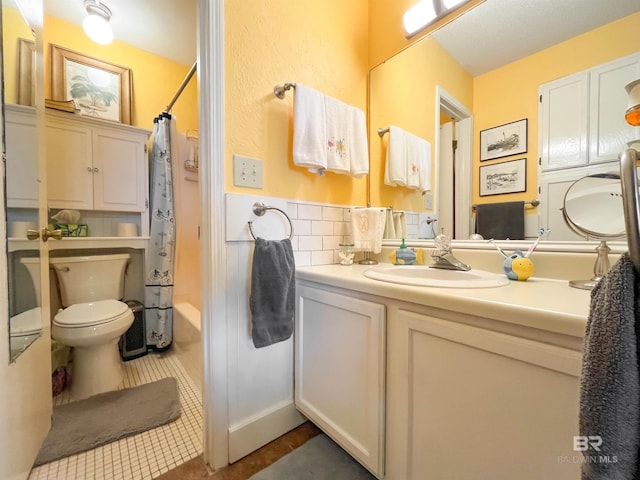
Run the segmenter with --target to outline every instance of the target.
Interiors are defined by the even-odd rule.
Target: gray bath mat
[[[181,410],[176,379],[171,377],[135,387],[96,395],[86,399],[54,407],[53,412],[52,426],[33,466],[39,465],[95,448],[117,440],[176,420],[180,415]]]
[[[294,450],[263,470],[250,477],[250,480],[375,480],[374,476],[358,463],[341,448],[324,434],[320,434],[308,441],[300,447]]]

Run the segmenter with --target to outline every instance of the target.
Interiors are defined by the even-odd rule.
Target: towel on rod
[[[506,240],[504,239],[519,240],[524,239],[524,201],[517,201],[515,202],[506,202],[487,204],[481,204],[476,206],[476,232],[482,235],[484,239]]]
[[[348,105],[332,97],[325,96],[326,146],[326,169],[332,172],[342,174],[350,174],[350,160],[352,133],[353,128],[352,119],[352,108]]]
[[[308,168],[310,172],[322,175],[327,167],[327,154],[325,148],[326,136],[326,125],[325,96],[317,91],[299,83],[296,86],[294,108],[293,155],[293,160],[296,165]]]
[[[385,164],[384,184],[392,186],[407,186],[407,166],[406,143],[405,132],[398,127],[391,125],[389,127],[388,140]]]
[[[355,107],[351,107],[352,111],[352,121],[353,127],[350,160],[350,175],[357,178],[369,173],[369,165],[368,140],[366,124],[366,117],[364,111]]]
[[[382,239],[384,234],[386,209],[382,208],[355,208],[351,210],[351,225],[354,248],[357,250],[380,253],[382,249]]]
[[[259,237],[255,241],[251,278],[250,306],[252,326],[252,339],[255,347],[259,348],[286,340],[291,336],[293,332],[295,309],[295,262],[291,242],[288,238],[281,240],[265,240]]]
[[[579,422],[580,435],[593,438],[599,445],[597,450],[588,445],[589,449],[582,453],[610,459],[616,457],[617,462],[582,462],[582,480],[627,479],[640,478],[640,471],[638,463],[638,451],[640,447],[640,396],[638,354],[638,338],[640,315],[638,291],[640,279],[629,256],[626,252],[591,292],[590,310],[585,332],[581,378]]]

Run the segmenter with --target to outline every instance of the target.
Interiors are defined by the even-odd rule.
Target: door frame
[[[435,135],[435,153],[439,156],[440,146],[440,122],[441,114],[445,113],[453,118],[457,122],[468,119],[468,128],[454,129],[454,138],[458,141],[456,154],[454,158],[455,180],[455,229],[457,239],[468,239],[471,232],[472,207],[471,203],[472,195],[472,167],[473,163],[472,152],[472,141],[473,123],[472,112],[456,98],[440,86],[436,84]],[[436,192],[439,192],[439,162],[435,161],[435,176]],[[435,210],[439,211],[439,197],[437,194],[434,203]],[[468,217],[463,219],[459,212],[469,212]]]

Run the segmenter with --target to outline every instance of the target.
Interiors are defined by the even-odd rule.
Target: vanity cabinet
[[[6,104],[5,109],[6,167],[6,175],[9,180],[6,184],[7,208],[38,208],[38,174],[36,112],[34,107]]]
[[[636,139],[640,136],[640,128],[628,126],[624,118],[624,113],[627,107],[628,99],[624,86],[640,76],[640,54],[634,54],[539,86],[539,161],[542,172],[591,165],[604,162],[616,161],[621,151],[627,148],[627,142]]]
[[[387,451],[386,480],[454,479],[459,480],[491,479],[496,480],[539,480],[543,478],[558,480],[574,480],[580,477],[579,453],[572,451],[573,435],[577,435],[581,354],[574,350],[441,318],[436,315],[412,311],[401,306],[388,311],[387,371]]]
[[[383,478],[384,454],[385,326],[385,305],[357,298],[347,292],[341,293],[300,283],[296,287],[297,297],[295,335],[295,404],[298,409],[331,437],[378,478]]]
[[[48,203],[50,208],[128,212],[143,212],[147,210],[148,172],[147,143],[150,132],[130,126],[64,113],[46,111],[46,130]]]

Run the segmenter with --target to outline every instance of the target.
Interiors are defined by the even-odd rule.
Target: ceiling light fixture
[[[110,9],[103,3],[98,0],[84,0],[84,4],[87,14],[83,21],[83,29],[88,37],[95,42],[101,44],[109,44],[113,39],[113,33],[109,23],[112,14]]]
[[[444,17],[452,12],[470,0],[422,0],[406,11],[403,17],[403,23],[406,33],[406,39],[411,37],[435,21]]]

